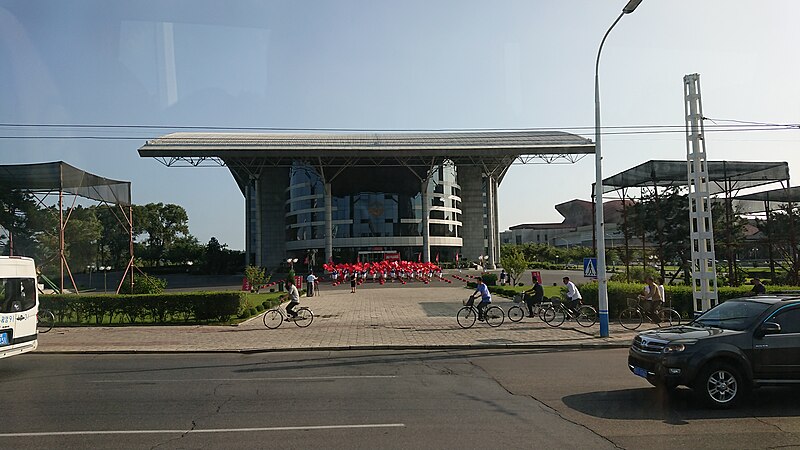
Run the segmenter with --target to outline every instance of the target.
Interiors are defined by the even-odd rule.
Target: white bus
[[[8,256],[0,256],[0,358],[13,356],[35,350],[38,346],[37,335],[37,319],[38,305],[37,276],[34,262],[31,258]]]

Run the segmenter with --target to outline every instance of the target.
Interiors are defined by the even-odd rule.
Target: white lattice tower
[[[687,165],[689,192],[689,210],[692,265],[691,269],[694,304],[695,313],[705,311],[716,305],[718,300],[713,228],[707,166],[707,155],[705,145],[702,108],[699,79],[699,74],[691,74],[684,77],[685,110],[687,145]]]

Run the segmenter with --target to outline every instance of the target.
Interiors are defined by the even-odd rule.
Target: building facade
[[[403,259],[427,261],[453,261],[457,254],[464,260],[485,259],[485,266],[494,267],[499,257],[500,240],[497,213],[497,188],[512,164],[547,163],[558,161],[576,162],[581,156],[594,153],[594,144],[589,139],[563,132],[499,131],[493,132],[365,133],[355,134],[266,133],[248,134],[208,133],[175,133],[149,141],[139,149],[140,156],[154,158],[168,166],[226,166],[237,182],[245,199],[246,251],[248,264],[270,267],[278,266],[288,258],[311,258],[318,266],[327,261],[355,262],[360,255],[398,253]]]

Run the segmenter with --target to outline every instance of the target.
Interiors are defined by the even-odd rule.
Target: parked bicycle
[[[299,307],[294,310],[297,314],[294,318],[288,317],[282,308],[274,308],[269,310],[264,314],[263,319],[264,324],[267,328],[272,329],[278,328],[284,321],[292,321],[299,327],[308,327],[313,322],[314,316],[312,310],[307,307]]]
[[[508,309],[507,314],[508,318],[513,322],[519,322],[528,314],[526,302],[524,303],[524,294],[518,294],[513,297],[514,304]],[[535,303],[532,308],[534,317],[536,316],[543,320],[543,312],[552,304],[549,300],[545,299],[545,301],[539,303]]]
[[[566,319],[575,319],[580,326],[589,327],[593,325],[597,322],[597,313],[596,309],[589,305],[579,304],[575,311],[567,305],[565,301],[557,297],[551,298],[552,305],[544,310],[543,317],[544,322],[553,327],[558,327],[563,324]]]
[[[681,321],[681,316],[677,311],[669,307],[665,307],[658,308],[654,315],[644,310],[639,299],[633,299],[629,298],[627,301],[628,307],[621,312],[618,319],[621,326],[629,330],[635,330],[641,326],[645,318],[650,322],[660,326],[665,323],[667,326],[680,325]]]
[[[50,311],[46,309],[39,309],[37,313],[37,331],[40,333],[46,333],[50,331],[53,327],[55,322],[55,318],[54,314]]]
[[[463,328],[469,328],[473,326],[479,317],[479,314],[476,306],[467,306],[465,305],[457,311],[457,323]],[[484,320],[490,327],[499,327],[504,322],[505,314],[499,306],[489,305],[484,312]]]

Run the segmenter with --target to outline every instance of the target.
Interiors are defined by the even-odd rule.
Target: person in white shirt
[[[298,316],[294,309],[299,305],[299,292],[297,288],[294,284],[294,280],[287,280],[288,291],[290,303],[286,307],[286,311],[288,316],[290,320],[293,320]]]
[[[566,295],[569,303],[568,307],[574,311],[576,311],[581,302],[582,297],[576,285],[571,281],[569,277],[563,277],[562,281],[567,288],[567,292]]]
[[[314,272],[310,272],[308,276],[306,277],[307,285],[307,296],[309,297],[313,297],[314,295],[314,289],[317,278],[313,273]]]
[[[646,285],[643,290],[642,294],[639,295],[639,298],[645,300],[644,307],[644,311],[654,323],[658,323],[658,311],[661,307],[661,303],[663,300],[662,288],[657,285],[652,277],[648,276],[646,279]]]

